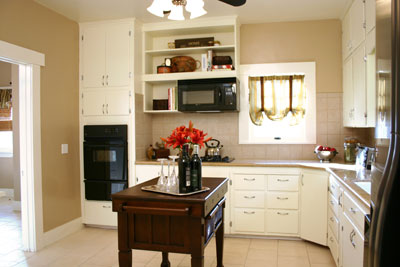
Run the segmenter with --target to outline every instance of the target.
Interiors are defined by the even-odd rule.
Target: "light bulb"
[[[197,8],[191,12],[190,20],[191,19],[193,19],[204,15],[208,13],[207,12],[206,9],[205,11],[203,7],[199,7]]]
[[[185,19],[183,15],[183,7],[180,5],[173,5],[171,9],[171,12],[169,16],[168,15],[168,19],[175,20],[183,20]]]
[[[150,7],[147,8],[148,11],[154,15],[161,17],[164,17],[164,15],[162,7],[162,0],[154,0]]]

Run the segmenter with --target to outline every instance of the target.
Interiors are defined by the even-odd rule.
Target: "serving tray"
[[[149,185],[151,186],[147,186],[141,187],[141,190],[146,191],[152,192],[165,194],[169,195],[180,196],[187,196],[196,194],[208,191],[211,189],[207,187],[202,187],[202,189],[194,192],[186,193],[177,193],[165,191],[161,189],[159,185]]]

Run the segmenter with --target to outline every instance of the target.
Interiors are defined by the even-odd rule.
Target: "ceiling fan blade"
[[[244,5],[246,2],[246,0],[218,0],[220,1],[230,5],[235,6],[235,7]]]

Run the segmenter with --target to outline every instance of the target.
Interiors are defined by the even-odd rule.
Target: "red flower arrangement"
[[[183,126],[178,127],[172,131],[172,134],[166,138],[161,138],[161,140],[165,142],[165,146],[167,147],[171,147],[171,145],[173,149],[177,148],[182,149],[183,145],[187,143],[192,144],[198,144],[201,148],[203,147],[205,142],[209,141],[212,137],[207,138],[206,140],[204,139],[207,134],[200,130],[193,127],[193,123],[189,120],[189,127]]]

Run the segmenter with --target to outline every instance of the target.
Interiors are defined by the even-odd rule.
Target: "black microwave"
[[[238,90],[239,86],[239,81],[235,78],[217,78],[214,79],[178,80],[178,110],[185,112],[210,112],[233,111],[239,111],[239,94]]]

